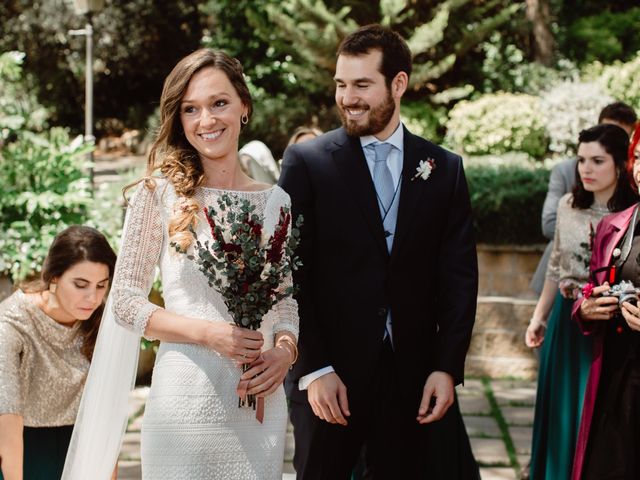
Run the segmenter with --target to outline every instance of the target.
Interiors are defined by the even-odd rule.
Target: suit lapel
[[[392,260],[397,254],[399,247],[402,243],[410,230],[411,223],[416,213],[418,204],[428,182],[419,179],[413,180],[417,170],[420,160],[426,160],[429,155],[424,155],[424,148],[421,148],[417,141],[417,137],[413,136],[405,127],[404,132],[404,152],[401,187],[395,234],[391,255]]]
[[[377,202],[375,189],[359,139],[350,137],[342,130],[343,135],[335,141],[336,148],[333,152],[333,160],[344,180],[346,186],[362,213],[377,244],[384,256],[388,258],[388,251],[386,245],[380,212]]]

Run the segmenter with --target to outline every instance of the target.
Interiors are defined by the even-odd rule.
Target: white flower
[[[416,172],[417,172],[411,180],[413,180],[419,177],[423,180],[427,180],[431,174],[432,171],[435,167],[435,163],[433,159],[429,158],[426,160],[421,160],[417,168],[416,167]]]

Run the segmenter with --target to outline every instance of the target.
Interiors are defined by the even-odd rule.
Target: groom
[[[344,126],[311,141],[287,148],[279,184],[291,195],[294,213],[305,216],[299,253],[304,265],[294,280],[300,285],[299,304],[300,319],[299,358],[287,380],[294,385],[290,400],[296,447],[294,463],[299,479],[348,479],[364,446],[367,479],[473,479],[479,476],[455,397],[454,386],[463,381],[464,363],[475,316],[477,288],[477,264],[468,191],[460,157],[410,133],[400,122],[400,101],[408,86],[411,69],[411,52],[399,34],[378,25],[369,25],[350,34],[339,46],[335,77],[335,99]]]

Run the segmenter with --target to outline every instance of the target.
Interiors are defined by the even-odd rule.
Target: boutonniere
[[[412,181],[417,178],[421,178],[423,180],[427,180],[430,176],[433,169],[435,169],[435,162],[432,158],[428,158],[425,160],[421,160],[418,165],[416,169],[416,174],[412,177]]]

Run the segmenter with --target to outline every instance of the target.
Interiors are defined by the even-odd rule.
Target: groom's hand
[[[448,373],[440,371],[434,371],[428,377],[423,390],[423,394],[418,413],[417,420],[420,424],[427,424],[441,419],[453,403],[454,399],[454,385],[453,378]],[[431,406],[434,401],[435,403],[432,408]]]
[[[347,393],[347,389],[336,373],[332,372],[324,375],[313,381],[307,388],[309,402],[315,415],[321,419],[333,424],[347,425],[346,417],[350,416],[348,405]]]

